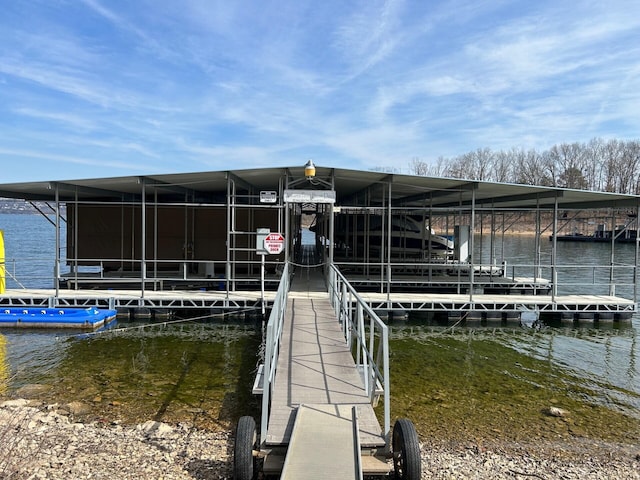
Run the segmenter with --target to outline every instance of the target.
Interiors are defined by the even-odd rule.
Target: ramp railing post
[[[339,318],[342,325],[343,334],[348,342],[349,340],[349,332],[348,323],[349,317],[347,307],[348,307],[347,302],[347,286],[343,281],[341,291],[341,310]]]
[[[362,306],[359,302],[356,307],[357,315],[356,319],[357,323],[357,356],[356,363],[359,365],[362,361],[362,349],[361,334],[364,330],[364,311]]]
[[[383,328],[382,333],[383,357],[382,362],[383,368],[382,377],[383,375],[384,403],[384,432],[387,450],[390,449],[390,397],[389,365],[388,328]]]
[[[370,385],[371,372],[369,370],[369,360],[366,351],[366,343],[363,341],[365,333],[364,322],[364,317],[362,305],[358,302],[359,318],[357,328],[358,344],[357,357],[358,355],[357,364],[362,365],[364,381],[364,386],[370,401],[372,397],[371,395],[372,389]],[[374,386],[375,384],[375,378],[374,380]]]

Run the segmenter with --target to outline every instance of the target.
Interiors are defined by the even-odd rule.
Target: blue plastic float
[[[0,309],[0,327],[45,328],[66,328],[95,329],[107,323],[116,317],[117,311],[108,309],[99,309],[94,307],[84,308],[10,308]]]

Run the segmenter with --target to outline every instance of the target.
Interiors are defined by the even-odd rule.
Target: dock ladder
[[[417,435],[412,423],[406,419],[397,419],[391,436],[390,417],[388,328],[360,297],[334,265],[328,267],[328,293],[321,269],[299,269],[290,283],[290,267],[286,264],[266,329],[264,364],[260,366],[253,391],[263,396],[259,439],[254,418],[245,416],[239,419],[234,450],[234,473],[237,480],[250,480],[257,474],[256,458],[263,458],[263,472],[267,475],[280,475],[280,479],[362,479],[364,475],[388,475],[391,470],[388,461],[393,459],[393,468],[399,479],[420,479],[420,454]],[[380,399],[383,403],[383,428],[379,423],[374,410]]]

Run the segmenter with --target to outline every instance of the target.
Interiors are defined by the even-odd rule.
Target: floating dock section
[[[25,328],[65,328],[91,330],[96,329],[116,318],[117,310],[99,309],[91,307],[84,309],[32,308],[6,308],[0,311],[0,327]]]
[[[632,300],[613,295],[552,295],[465,293],[413,293],[409,292],[385,293],[360,291],[362,299],[375,310],[382,313],[430,313],[460,317],[469,312],[484,319],[494,319],[498,314],[502,320],[519,320],[521,312],[534,312],[542,318],[585,319],[589,316],[596,320],[629,321],[636,310],[636,303]],[[108,310],[117,310],[119,314],[142,311],[159,316],[169,312],[182,311],[260,312],[262,303],[260,291],[237,292],[229,296],[225,292],[205,291],[158,291],[142,292],[138,290],[60,290],[57,295],[55,291],[42,289],[7,290],[0,298],[0,312],[7,309],[33,309],[37,313],[44,309],[79,309],[94,308]],[[264,293],[265,308],[270,309],[276,292],[268,291]]]

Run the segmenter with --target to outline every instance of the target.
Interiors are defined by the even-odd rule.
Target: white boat
[[[381,247],[389,242],[388,220],[379,215],[349,215],[339,214],[335,216],[334,235],[337,257],[361,259],[366,257],[365,252],[368,248],[368,259],[380,258]],[[445,260],[452,258],[454,247],[454,242],[452,237],[437,234],[420,220],[407,216],[392,216],[391,221],[391,254],[393,258],[414,259],[422,261],[428,261],[436,259]],[[312,225],[309,230],[316,231],[316,226]]]

